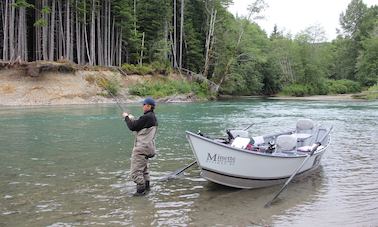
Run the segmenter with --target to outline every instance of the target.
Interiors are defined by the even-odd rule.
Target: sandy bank
[[[42,105],[92,104],[121,102],[122,103],[134,103],[141,102],[144,97],[134,96],[129,94],[129,86],[139,82],[143,82],[156,76],[148,75],[144,76],[136,75],[122,75],[118,71],[104,70],[93,71],[80,69],[75,71],[67,72],[46,72],[40,73],[36,76],[31,76],[26,68],[16,67],[17,68],[5,69],[0,70],[0,106],[19,106]],[[98,85],[95,78],[100,78],[111,80],[117,80],[121,87],[115,100],[112,96],[104,95],[108,92]],[[192,93],[185,95],[177,95],[170,97],[166,97],[158,100],[158,102],[191,102],[197,100]]]
[[[24,70],[20,69],[7,69],[0,71],[0,105],[8,105],[12,106],[19,105],[51,105],[74,104],[111,103],[115,101],[110,98],[104,97],[104,91],[96,84],[92,78],[99,75],[108,78],[116,78],[125,83],[129,82],[123,80],[119,74],[112,72],[80,71],[80,70],[73,73],[58,73],[47,72],[42,74],[37,77],[26,76]],[[137,97],[126,97],[127,89],[121,89],[120,96],[124,102],[133,102],[137,100]]]

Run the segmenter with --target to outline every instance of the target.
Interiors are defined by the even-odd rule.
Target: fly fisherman
[[[155,154],[155,137],[157,132],[157,128],[158,124],[154,111],[156,104],[152,98],[148,97],[143,101],[143,109],[144,115],[139,118],[140,119],[135,120],[129,113],[125,112],[122,114],[129,129],[136,134],[134,143],[134,147],[132,151],[131,172],[131,176],[132,180],[136,183],[136,191],[135,195],[139,196],[141,195],[145,195],[146,191],[150,190],[150,180],[148,163],[148,159],[153,157]]]

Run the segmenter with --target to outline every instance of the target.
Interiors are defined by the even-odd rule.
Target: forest
[[[0,53],[2,61],[67,61],[80,65],[125,67],[151,65],[162,68],[185,69],[199,74],[219,87],[218,93],[233,95],[273,95],[279,93],[298,96],[321,94],[357,92],[377,85],[378,79],[378,5],[369,7],[361,0],[351,0],[347,8],[340,15],[341,30],[333,41],[327,41],[322,26],[312,25],[297,34],[287,34],[276,26],[271,34],[266,34],[257,23],[264,15],[264,10],[268,7],[264,0],[252,0],[248,10],[248,15],[241,17],[232,15],[227,9],[233,0],[67,0],[1,0],[0,5]]]

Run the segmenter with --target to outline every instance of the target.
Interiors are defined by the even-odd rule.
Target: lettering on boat
[[[223,156],[218,154],[214,154],[208,153],[207,157],[206,162],[215,164],[224,165],[229,165],[233,166],[235,164],[236,158],[231,156]]]

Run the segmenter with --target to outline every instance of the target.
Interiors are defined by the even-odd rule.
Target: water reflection
[[[306,178],[291,183],[286,191],[280,195],[279,199],[270,208],[264,208],[264,205],[271,200],[274,195],[282,187],[279,186],[250,190],[235,189],[212,183],[208,183],[200,194],[199,198],[194,202],[193,224],[208,225],[215,223],[221,223],[225,225],[239,225],[243,226],[250,225],[256,225],[263,226],[270,225],[277,216],[285,215],[288,210],[303,206],[307,204],[311,204],[313,200],[316,200],[321,193],[324,193],[323,180],[324,182],[323,169],[319,168],[316,172]]]

